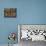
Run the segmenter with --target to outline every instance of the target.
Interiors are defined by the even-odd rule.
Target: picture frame
[[[4,8],[4,17],[12,18],[16,18],[17,14],[17,8]]]

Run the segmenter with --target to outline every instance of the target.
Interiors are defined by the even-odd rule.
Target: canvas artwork
[[[17,10],[16,12],[17,9],[15,8],[4,8],[4,17],[16,17]]]
[[[46,41],[46,25],[19,25],[20,31],[19,29],[20,33],[20,42],[21,40],[25,40],[38,41]],[[18,31],[18,33],[19,33],[19,32]]]

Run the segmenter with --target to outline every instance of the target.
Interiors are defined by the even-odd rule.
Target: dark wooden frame
[[[17,14],[17,8],[4,8],[4,17],[11,17],[9,18],[13,17],[11,18],[16,18]]]

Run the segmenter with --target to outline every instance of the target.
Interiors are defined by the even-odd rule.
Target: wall
[[[17,32],[18,30],[17,29],[17,25],[20,24],[46,24],[46,0],[5,0],[7,1],[3,1],[1,2],[0,0],[0,44],[7,44],[8,42],[7,35],[8,37],[9,32]],[[17,8],[17,17],[15,18],[4,18],[3,12],[4,8],[11,8],[9,7]]]

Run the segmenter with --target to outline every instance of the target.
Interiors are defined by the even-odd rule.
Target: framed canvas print
[[[20,33],[19,37],[20,35],[19,39],[21,39],[19,41],[23,40],[27,40],[36,41],[46,41],[46,25],[40,25],[36,24],[38,25],[34,24],[36,25],[31,24],[33,25],[29,24],[25,24],[21,25],[22,24],[18,25],[18,31],[19,29],[18,34],[20,31]]]
[[[15,8],[4,8],[4,17],[16,17],[17,9]]]

